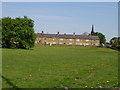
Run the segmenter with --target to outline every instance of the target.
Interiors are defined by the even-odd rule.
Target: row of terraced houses
[[[79,46],[77,45],[86,46],[99,46],[100,45],[100,41],[99,37],[91,34],[87,35],[76,35],[75,33],[71,34],[59,34],[59,32],[56,33],[58,34],[46,34],[42,31],[41,33],[36,33],[37,37],[35,43],[41,45],[51,45],[49,46],[54,45],[74,45]],[[92,34],[93,31],[93,27],[91,32]]]

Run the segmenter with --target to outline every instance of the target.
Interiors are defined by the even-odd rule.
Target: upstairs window
[[[62,37],[60,40],[63,41]]]
[[[53,42],[55,39],[56,38],[53,38]]]
[[[78,39],[76,39],[76,41],[81,41]]]
[[[69,41],[72,41],[72,39],[69,39]]]
[[[88,42],[90,40],[87,39],[86,41]]]

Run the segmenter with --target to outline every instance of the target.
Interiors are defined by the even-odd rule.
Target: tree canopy
[[[110,43],[112,46],[113,47],[120,49],[120,37],[113,37],[110,41]]]
[[[0,18],[0,47],[2,47],[2,20]]]
[[[36,36],[35,35],[33,25],[34,27],[34,21],[31,19],[27,18],[27,16],[24,16],[24,18],[16,17],[18,18],[13,19],[9,17],[2,18],[2,47],[9,48],[19,48],[28,49],[33,47],[34,45],[35,40]]]
[[[106,40],[105,35],[101,34],[103,33],[96,32],[93,34],[91,35],[97,35],[100,39],[100,44],[105,44]]]
[[[118,41],[118,38],[116,37],[114,37],[110,40],[110,44],[112,44]]]

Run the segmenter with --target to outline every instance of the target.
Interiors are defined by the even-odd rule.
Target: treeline
[[[2,20],[0,18],[0,49],[2,46]]]
[[[113,37],[110,41],[110,43],[112,46],[113,47],[119,49],[120,49],[120,37]]]
[[[33,29],[34,25],[34,21],[31,19],[27,18],[27,16],[23,16],[25,17],[23,18],[18,17],[14,19],[9,17],[6,17],[1,19],[2,21],[2,26],[1,24],[2,28],[2,31],[1,31],[0,32],[2,32],[2,46],[4,48],[19,48],[28,49],[33,47],[34,45],[34,41],[35,43],[36,36],[34,32],[34,27]],[[1,26],[0,28],[1,29]]]

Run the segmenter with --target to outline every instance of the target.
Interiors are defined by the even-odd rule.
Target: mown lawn
[[[65,46],[46,46],[48,47],[42,46],[35,46],[32,50],[14,49],[4,49],[2,50],[3,56],[2,58],[3,62],[3,88],[92,88],[113,87],[117,87],[118,85],[118,51],[112,50],[112,49],[96,47],[85,47]]]

